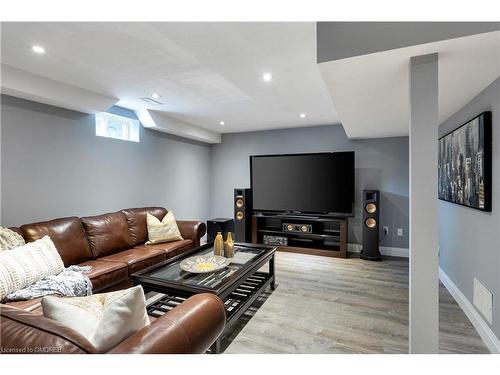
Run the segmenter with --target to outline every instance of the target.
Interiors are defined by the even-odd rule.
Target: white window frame
[[[95,115],[95,132],[96,136],[134,142],[140,142],[139,131],[140,130],[139,125],[140,125],[138,120],[106,112],[97,112]],[[113,130],[116,129],[115,124],[117,124],[122,127],[121,134],[113,134]]]

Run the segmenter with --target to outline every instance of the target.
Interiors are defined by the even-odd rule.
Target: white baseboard
[[[464,312],[491,353],[500,354],[500,342],[499,340],[486,322],[472,304],[441,268],[439,266],[439,278]]]
[[[407,248],[386,247],[381,246],[380,251],[382,255],[400,257],[409,258],[409,249]]]
[[[401,248],[391,247],[380,246],[379,250],[382,255],[388,256],[401,257],[408,258],[409,256],[409,249],[405,248]],[[359,244],[348,243],[348,252],[357,253],[361,251],[362,246]]]

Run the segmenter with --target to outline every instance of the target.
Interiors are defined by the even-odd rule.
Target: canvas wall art
[[[491,152],[492,142],[491,134],[492,128],[492,112],[484,112],[453,131],[447,134],[439,139],[438,188],[439,199],[484,211],[491,211],[491,190],[492,156]]]

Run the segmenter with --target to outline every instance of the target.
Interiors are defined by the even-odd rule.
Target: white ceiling
[[[106,96],[119,98],[118,105],[135,110],[150,109],[180,120],[218,132],[235,132],[338,123],[339,119],[316,62],[316,23],[304,23],[2,23],[2,63],[42,76]],[[150,95],[154,92],[160,93],[163,105],[149,105],[138,99]],[[34,44],[45,46],[46,54],[37,56],[29,48]],[[273,75],[272,82],[266,83],[261,80],[262,73],[270,71]],[[305,120],[298,117],[301,112],[307,113]],[[224,120],[224,127],[218,124]]]
[[[351,138],[371,138],[409,135],[409,57],[439,52],[439,119],[441,123],[469,102],[500,75],[500,31],[464,37],[397,49],[322,63],[319,66],[347,135]]]

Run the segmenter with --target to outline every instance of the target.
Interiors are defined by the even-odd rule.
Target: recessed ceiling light
[[[224,121],[220,121],[220,125],[225,125],[225,122]]]
[[[266,82],[270,82],[272,80],[272,76],[271,73],[264,73],[262,77],[262,79]]]
[[[40,54],[46,53],[45,52],[45,51],[44,47],[43,47],[39,45],[33,45],[31,48],[33,52]]]
[[[160,99],[161,96],[157,93],[153,93],[152,92],[151,97],[156,100]]]
[[[305,118],[306,116],[306,114],[305,113],[301,113],[300,116],[300,118]]]

